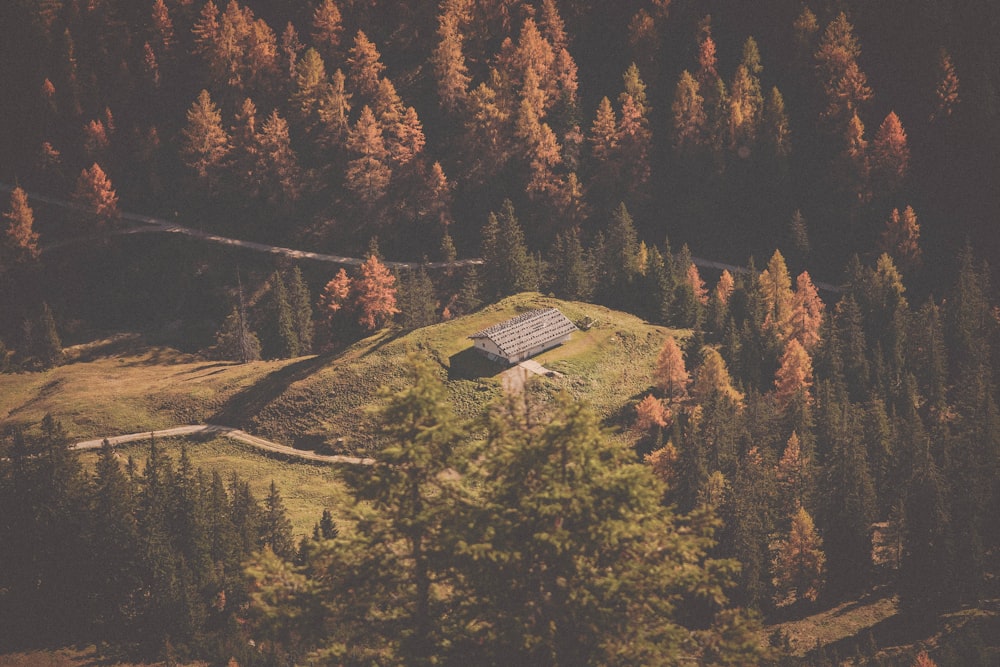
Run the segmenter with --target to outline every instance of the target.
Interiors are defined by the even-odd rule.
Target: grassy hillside
[[[531,293],[513,296],[470,315],[405,334],[386,329],[339,352],[284,361],[258,362],[245,365],[208,361],[167,348],[143,346],[137,337],[121,336],[69,349],[67,364],[42,373],[0,376],[0,429],[13,424],[35,424],[48,412],[63,422],[71,438],[82,439],[137,432],[183,424],[214,422],[240,427],[276,441],[310,449],[323,446],[342,452],[375,451],[370,409],[379,403],[379,387],[400,388],[405,384],[405,361],[410,350],[437,361],[459,414],[473,417],[488,401],[500,396],[504,367],[488,362],[473,351],[467,335],[529,309],[556,306],[573,321],[593,320],[593,328],[575,333],[567,344],[537,356],[536,360],[565,377],[536,379],[540,394],[565,390],[592,403],[610,425],[625,423],[626,406],[649,387],[657,354],[669,330],[646,323],[633,316],[589,304],[566,302]]]

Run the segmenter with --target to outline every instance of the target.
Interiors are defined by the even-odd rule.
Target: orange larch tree
[[[365,204],[371,205],[378,201],[385,193],[393,172],[388,164],[388,154],[382,129],[370,107],[365,105],[356,124],[352,129],[348,138],[347,145],[354,157],[348,164],[345,176],[348,188],[357,194]]]
[[[340,39],[343,29],[341,12],[333,0],[323,0],[314,11],[312,19],[312,43],[325,59],[333,63],[336,58],[340,44]]]
[[[811,403],[812,398],[809,392],[813,382],[813,374],[812,361],[809,355],[797,339],[791,338],[787,342],[775,376],[775,397],[780,407],[785,408],[798,398],[804,399],[806,403]]]
[[[103,230],[115,223],[119,219],[118,198],[109,178],[98,164],[94,163],[91,167],[82,171],[77,181],[73,199],[74,203],[84,207],[93,213],[93,219],[97,230]]]
[[[373,331],[383,326],[396,314],[400,312],[396,304],[396,278],[379,260],[377,256],[372,255],[362,264],[358,278],[352,283],[353,301],[358,317],[359,324],[368,331]]]
[[[692,261],[688,266],[686,273],[686,279],[690,285],[696,299],[703,305],[707,305],[709,298],[708,291],[704,281],[701,277],[696,265]]]
[[[320,311],[329,319],[335,314],[350,306],[348,299],[351,292],[352,282],[345,269],[341,268],[337,274],[327,283],[322,293],[319,304]]]
[[[213,190],[230,148],[230,139],[222,125],[221,114],[207,90],[203,90],[187,112],[187,122],[181,133],[181,155],[186,165],[194,171],[199,181],[203,183],[209,191]]]
[[[359,30],[355,38],[354,44],[349,52],[348,63],[349,67],[347,77],[355,93],[369,100],[376,95],[381,77],[385,67],[381,61],[381,57],[374,43],[370,41],[364,32]]]
[[[681,350],[675,338],[668,336],[664,342],[659,355],[655,377],[655,385],[669,400],[678,400],[687,396],[687,387],[690,382],[690,376],[686,368]]]
[[[779,498],[783,514],[787,516],[792,515],[797,507],[802,505],[808,482],[807,475],[809,460],[807,456],[802,453],[801,446],[797,433],[793,431],[787,442],[782,456],[777,465],[775,475],[778,486]]]
[[[791,280],[784,257],[777,249],[770,259],[767,266],[761,273],[759,277],[759,283],[766,307],[765,320],[765,326],[773,331],[780,340],[784,340],[785,336],[784,328],[787,324],[792,309],[793,295],[791,287]]]
[[[774,563],[775,584],[777,591],[776,603],[781,607],[800,601],[816,602],[823,585],[826,558],[822,548],[822,541],[817,533],[812,518],[804,508],[799,507],[792,518],[791,527],[786,539],[779,542]]]
[[[827,106],[822,115],[838,125],[849,121],[852,115],[856,114],[859,106],[872,97],[872,92],[867,83],[866,75],[859,68],[857,60],[861,50],[854,33],[854,27],[842,11],[826,28],[815,55],[817,72],[827,100]]]
[[[465,102],[471,80],[463,52],[463,39],[458,17],[454,12],[443,12],[439,18],[438,35],[439,41],[432,57],[440,106],[447,111],[455,111]]]
[[[781,328],[787,337],[797,339],[808,353],[812,353],[821,339],[821,330],[824,314],[824,305],[808,273],[804,271],[796,278],[796,290],[792,299],[792,305],[787,324]]]
[[[704,106],[705,101],[698,83],[686,69],[681,75],[676,87],[672,107],[673,144],[680,153],[688,153],[697,147],[705,145],[706,139],[707,118]]]
[[[654,428],[663,428],[667,426],[671,417],[670,411],[662,401],[649,393],[645,398],[636,405],[636,417],[635,426],[637,430],[644,433],[649,431]]]
[[[724,269],[716,286],[716,296],[719,302],[723,306],[727,304],[734,290],[734,281],[733,277],[729,271]]]
[[[3,218],[7,221],[3,242],[4,249],[10,254],[15,262],[22,262],[35,259],[39,256],[38,242],[39,234],[33,230],[34,220],[33,210],[29,205],[27,196],[23,188],[17,187],[11,192],[10,209],[3,214]]]
[[[906,133],[896,113],[892,110],[881,124],[871,145],[871,172],[873,180],[888,192],[895,192],[900,187],[908,172],[910,154]]]
[[[950,56],[946,50],[942,49],[939,56],[938,65],[938,82],[935,89],[935,108],[930,117],[931,121],[942,121],[951,117],[960,100],[959,95],[959,81]]]

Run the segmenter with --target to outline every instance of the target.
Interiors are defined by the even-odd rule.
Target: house
[[[475,349],[492,360],[502,360],[509,364],[514,364],[561,344],[569,339],[570,334],[578,328],[558,310],[554,308],[548,308],[529,311],[480,331],[470,336]]]

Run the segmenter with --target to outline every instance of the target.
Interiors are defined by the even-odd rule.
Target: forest
[[[277,486],[262,503],[239,480],[197,470],[186,457],[119,462],[109,445],[93,471],[80,466],[57,419],[5,427],[0,453],[0,528],[0,649],[90,641],[112,656],[241,664],[679,664],[973,664],[991,664],[999,649],[974,633],[926,652],[884,655],[874,638],[858,638],[851,657],[818,649],[793,659],[780,632],[761,640],[762,625],[804,616],[879,590],[896,596],[905,636],[940,630],[942,614],[990,607],[1000,569],[1000,308],[997,293],[1000,127],[1000,9],[986,0],[805,0],[730,3],[707,0],[398,0],[9,0],[0,9],[0,360],[2,374],[42,373],[65,362],[64,348],[114,332],[140,331],[148,340],[208,358],[238,362],[333,354],[386,327],[407,332],[466,315],[508,296],[530,291],[605,306],[671,329],[648,389],[614,419],[600,419],[584,405],[532,390],[460,418],[452,412],[439,374],[416,354],[411,389],[383,397],[375,471],[347,479],[355,503],[295,544]],[[143,230],[134,213],[231,239],[356,258],[354,265],[299,261]],[[42,618],[60,618],[59,631],[37,635]]]

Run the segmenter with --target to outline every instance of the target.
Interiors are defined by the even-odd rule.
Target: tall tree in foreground
[[[2,214],[7,224],[4,233],[2,248],[11,258],[15,262],[23,262],[36,259],[39,255],[38,240],[38,233],[33,230],[34,220],[33,210],[28,203],[27,195],[22,188],[17,187],[11,192],[10,209]],[[0,266],[2,266],[2,255],[0,255]]]

